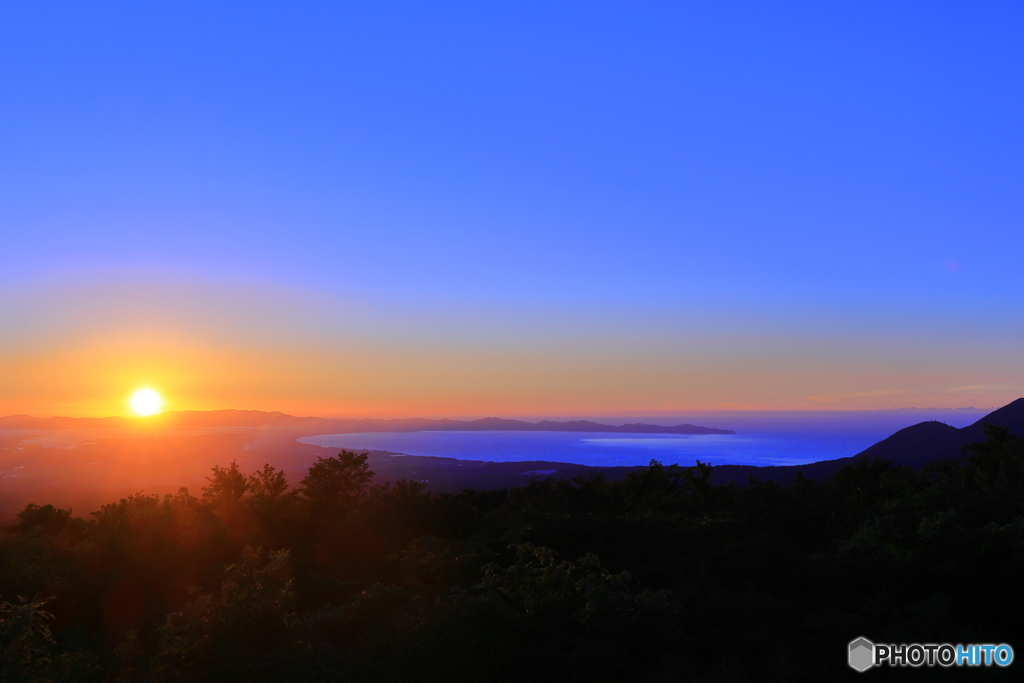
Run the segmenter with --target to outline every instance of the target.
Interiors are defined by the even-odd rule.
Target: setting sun
[[[130,409],[138,416],[143,417],[156,414],[161,411],[163,404],[163,399],[157,391],[149,388],[138,389],[130,398],[129,401]]]

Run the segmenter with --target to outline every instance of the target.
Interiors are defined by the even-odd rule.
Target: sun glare
[[[130,409],[138,416],[143,417],[156,414],[161,411],[163,404],[163,399],[157,391],[149,388],[138,389],[130,398],[129,401]]]

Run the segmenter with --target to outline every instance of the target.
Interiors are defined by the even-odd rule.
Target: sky
[[[1017,2],[432,2],[8,2],[0,12],[0,414],[93,416],[127,414],[126,398],[141,385],[159,389],[171,409],[247,408],[339,417],[601,416],[716,410],[831,410],[1002,405],[1024,394],[1024,127],[1024,6]]]

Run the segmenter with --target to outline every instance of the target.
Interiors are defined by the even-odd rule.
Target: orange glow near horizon
[[[836,335],[809,341],[793,336],[757,334],[743,330],[716,336],[708,332],[663,332],[647,340],[618,335],[592,322],[570,334],[551,321],[540,331],[513,333],[510,327],[522,321],[464,320],[453,314],[395,310],[387,315],[315,300],[300,293],[255,288],[224,291],[216,286],[87,286],[15,292],[0,299],[0,317],[22,323],[0,343],[0,415],[86,417],[143,416],[129,401],[127,390],[154,389],[166,400],[159,410],[265,410],[304,416],[351,418],[601,417],[673,415],[732,410],[860,410],[917,407],[998,407],[1024,395],[1024,372],[1014,365],[1018,346],[1008,343],[972,353],[960,353],[967,342],[955,337],[891,344],[877,338]],[[921,356],[926,341],[939,349]]]

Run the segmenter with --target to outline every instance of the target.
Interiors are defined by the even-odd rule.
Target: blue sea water
[[[735,464],[752,465],[795,465],[852,456],[902,428],[929,419],[940,419],[959,428],[972,423],[987,411],[925,412],[865,411],[844,413],[735,414],[703,417],[704,424],[737,430],[736,435],[696,435],[542,432],[431,432],[334,434],[300,438],[303,443],[337,448],[385,450],[410,455],[438,456],[495,462],[546,461],[601,466],[629,466],[646,465],[653,459],[669,464],[692,466],[697,459],[715,465]]]
[[[815,444],[816,448],[795,449],[793,440],[733,435],[670,435],[540,432],[424,432],[406,433],[366,433],[325,435],[300,438],[303,443],[341,448],[386,450],[405,454],[452,457],[457,459],[499,462],[526,461],[544,461],[606,466],[647,465],[652,458],[667,463],[693,465],[695,460],[710,461],[714,464],[794,464],[822,458],[808,455],[812,451],[817,454],[846,452],[834,444]]]

